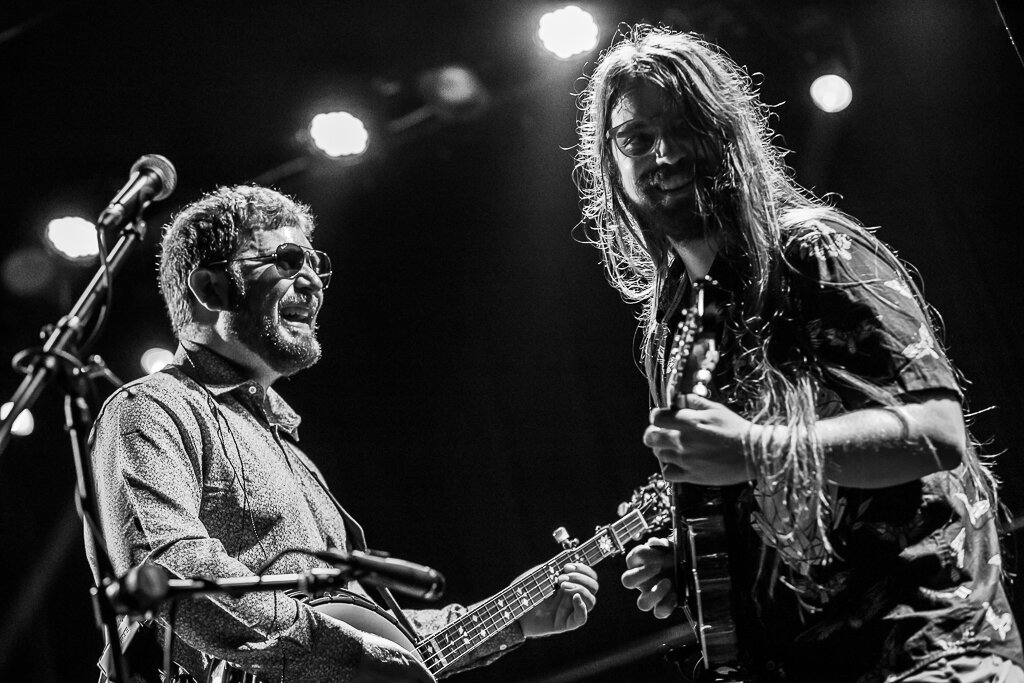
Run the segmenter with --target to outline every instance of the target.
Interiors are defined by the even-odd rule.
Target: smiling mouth
[[[312,326],[315,316],[315,309],[311,306],[292,304],[282,306],[279,311],[280,317],[286,324]]]
[[[651,176],[649,183],[649,187],[658,192],[665,194],[670,194],[689,187],[693,184],[693,176],[688,173],[677,171],[673,172],[668,169],[662,169]]]
[[[688,185],[692,182],[692,178],[688,173],[660,173],[655,175],[653,184],[660,189],[666,191],[670,191]]]
[[[674,199],[690,194],[693,186],[693,180],[679,176],[653,183],[648,187],[653,200],[661,198]]]

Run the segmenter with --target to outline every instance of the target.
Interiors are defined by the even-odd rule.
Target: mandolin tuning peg
[[[628,502],[620,502],[617,508],[617,513],[619,517],[623,517],[631,511],[632,505]]]

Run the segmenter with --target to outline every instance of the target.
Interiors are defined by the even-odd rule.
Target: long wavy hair
[[[584,240],[600,249],[606,277],[628,303],[640,304],[641,357],[654,405],[665,405],[657,375],[658,309],[673,258],[667,239],[655,231],[645,232],[626,198],[606,138],[612,109],[621,97],[644,84],[655,85],[682,115],[696,136],[716,146],[721,165],[695,178],[696,211],[702,216],[705,234],[716,236],[721,252],[733,256],[744,284],[738,311],[731,316],[738,358],[732,398],[754,423],[787,425],[788,443],[748,448],[759,475],[759,485],[784,513],[774,529],[778,538],[791,535],[819,549],[789,563],[803,567],[828,561],[832,554],[827,538],[829,498],[823,450],[814,435],[819,391],[826,378],[855,389],[877,404],[893,406],[899,403],[894,396],[837,366],[828,366],[807,358],[784,362],[769,352],[774,321],[784,314],[779,303],[792,271],[784,258],[784,247],[794,232],[814,221],[836,222],[878,244],[878,253],[907,281],[923,310],[933,314],[904,265],[857,222],[796,184],[770,129],[768,107],[760,101],[749,75],[719,49],[694,35],[641,24],[622,32],[602,55],[579,98],[578,145],[574,178],[581,194]],[[966,464],[979,491],[994,501],[994,480],[972,451]]]

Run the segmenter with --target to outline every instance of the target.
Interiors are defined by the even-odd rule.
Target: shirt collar
[[[264,416],[269,424],[280,427],[298,442],[297,429],[302,419],[279,394],[271,388],[264,389],[260,383],[247,377],[236,363],[203,345],[192,342],[181,342],[170,365],[176,366],[188,375],[205,386],[213,396],[218,398],[232,392],[237,398],[259,414]]]

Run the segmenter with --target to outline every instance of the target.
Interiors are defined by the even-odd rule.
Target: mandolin
[[[731,612],[729,593],[731,583],[724,513],[720,489],[683,483],[674,483],[670,485],[672,528],[674,543],[677,593],[680,597],[679,608],[693,632],[695,644],[682,646],[669,654],[687,680],[705,683],[745,680],[739,668],[736,629]],[[683,409],[687,393],[711,399],[714,374],[719,358],[718,342],[719,310],[707,297],[708,288],[716,283],[707,279],[691,285],[690,304],[682,312],[667,353],[662,388],[663,408]]]

